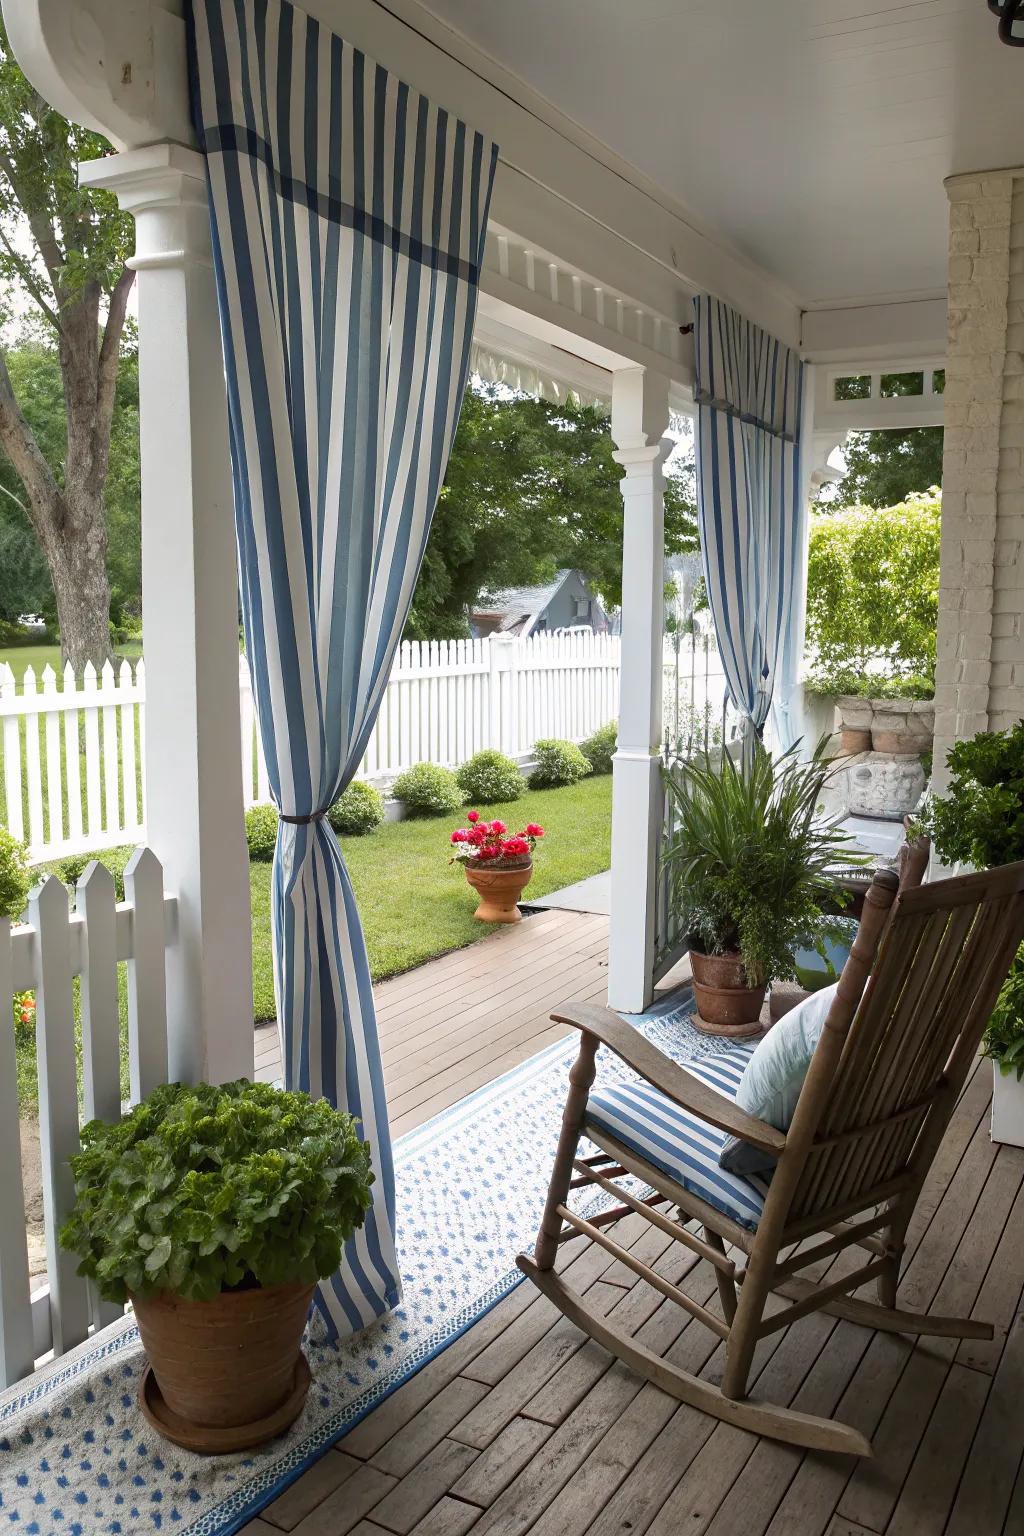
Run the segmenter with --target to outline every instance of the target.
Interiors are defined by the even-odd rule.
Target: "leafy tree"
[[[890,429],[850,433],[844,446],[846,473],[840,482],[827,488],[823,500],[828,505],[888,508],[905,501],[910,494],[923,492],[942,485],[943,430],[940,426],[900,430]],[[883,374],[878,381],[883,398],[920,396],[925,382],[921,371]],[[864,375],[835,380],[836,399],[861,399],[870,395],[870,378]],[[945,373],[941,369],[934,374],[934,390],[944,393]]]
[[[607,416],[597,407],[508,396],[500,388],[484,385],[467,390],[446,477],[434,519],[406,633],[407,638],[444,638],[466,633],[466,615],[482,594],[548,580],[559,567],[580,568],[609,605],[621,603],[623,512],[620,492],[621,468],[615,461]],[[670,475],[665,486],[666,553],[697,549],[693,503],[684,477]]]
[[[918,674],[930,679],[934,676],[938,603],[941,496],[934,494],[910,496],[906,501],[885,509],[854,507],[832,513],[816,513],[812,519],[809,549],[807,635],[809,649],[814,659],[816,685],[826,692],[853,691],[871,663],[882,663],[890,675],[905,678]]]
[[[105,491],[109,540],[107,560],[111,589],[110,615],[115,625],[132,624],[141,612],[140,487],[138,428],[138,366],[134,340],[129,335],[118,372],[111,429],[110,465]],[[24,487],[10,461],[0,454],[0,619],[12,620],[24,612],[40,613],[56,630],[57,618],[53,588],[43,553],[29,517]],[[31,339],[7,351],[6,363],[13,389],[37,444],[56,476],[60,474],[66,450],[66,419],[60,361],[55,347]]]
[[[78,670],[89,660],[100,665],[109,654],[110,583],[107,568],[108,535],[104,497],[108,476],[120,350],[133,274],[125,264],[131,248],[131,222],[109,193],[78,188],[78,163],[105,155],[110,149],[104,138],[66,121],[47,104],[22,74],[0,23],[0,281],[10,306],[13,297],[30,303],[33,321],[57,352],[65,414],[63,445],[38,441],[8,365],[8,348],[0,348],[0,447],[21,482],[23,507],[46,559],[54,593],[64,655]]]
[[[902,430],[891,430],[850,433],[844,448],[846,474],[830,491],[832,503],[844,507],[853,505],[886,508],[905,501],[911,494],[942,486],[943,429],[939,426]]]

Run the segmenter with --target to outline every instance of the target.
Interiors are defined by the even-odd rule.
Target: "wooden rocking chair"
[[[747,1053],[700,1060],[686,1071],[619,1016],[598,1005],[574,1004],[552,1018],[581,1030],[550,1187],[533,1258],[520,1254],[518,1266],[585,1332],[666,1392],[730,1424],[789,1443],[821,1450],[871,1455],[871,1444],[851,1426],[746,1396],[757,1341],[817,1309],[875,1329],[918,1335],[991,1339],[993,1329],[983,1322],[902,1311],[895,1304],[906,1231],[920,1192],[972,1063],[995,999],[1024,934],[1024,868],[1024,863],[900,890],[895,873],[879,872],[867,893],[859,929],[786,1134],[742,1111],[732,1099]],[[721,1388],[665,1361],[600,1316],[553,1270],[558,1244],[582,1232],[726,1341]],[[716,1315],[616,1243],[605,1226],[633,1211],[715,1266],[723,1317]],[[719,1168],[718,1154],[726,1136],[734,1136],[778,1159],[769,1184],[741,1178]],[[600,1044],[607,1045],[642,1078],[592,1093]],[[568,1208],[569,1191],[588,1184],[613,1192],[621,1203],[587,1221]],[[867,1251],[868,1260],[821,1284],[798,1273],[855,1245]],[[614,1183],[627,1173],[655,1191],[645,1201]],[[848,1295],[869,1280],[877,1280],[877,1303]],[[600,1156],[579,1157],[581,1136],[601,1149]],[[772,1291],[793,1303],[766,1313]],[[727,1251],[727,1243],[748,1257],[741,1271]],[[685,1229],[687,1219],[702,1224],[703,1238]]]

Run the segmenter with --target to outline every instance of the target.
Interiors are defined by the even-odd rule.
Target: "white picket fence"
[[[145,817],[144,781],[145,669],[141,658],[133,669],[126,659],[116,669],[108,661],[100,674],[88,663],[79,683],[70,664],[64,669],[62,689],[54,669],[47,665],[38,681],[32,668],[26,669],[20,691],[9,665],[0,664],[0,712],[5,828],[29,844],[32,859],[47,859],[143,840]]]
[[[580,741],[618,715],[620,638],[583,631],[519,639],[500,635],[484,639],[402,643],[358,775],[385,787],[403,770],[424,759],[455,768],[483,748],[496,748],[523,761],[540,738],[557,737]],[[28,668],[20,691],[9,666],[0,665],[0,765],[3,775],[2,813],[8,830],[28,843],[35,862],[145,840],[144,736],[145,732],[145,667],[141,661],[87,670],[80,684],[69,666],[60,681],[48,666],[39,678]],[[675,751],[720,728],[725,685],[717,652],[707,638],[687,636],[665,640],[665,749]],[[256,731],[248,665],[240,658],[241,763],[246,807],[271,800],[268,775]]]
[[[133,1103],[167,1079],[165,951],[175,938],[176,902],[164,893],[161,864],[150,849],[138,848],[124,871],[126,901],[116,903],[113,877],[101,864],[93,865],[72,896],[55,876],[48,876],[32,894],[26,924],[0,919],[0,1006],[7,1010],[7,1028],[0,1028],[0,1352],[0,1386],[22,1379],[49,1350],[59,1356],[86,1338],[90,1329],[113,1321],[123,1309],[100,1300],[88,1282],[76,1275],[77,1259],[59,1247],[56,1234],[73,1206],[74,1191],[69,1159],[79,1148],[79,1124],[94,1117],[115,1121],[121,1114],[121,1046],[119,1022],[118,963],[127,961],[128,1071]],[[10,1028],[12,997],[25,990],[35,992],[39,1124],[46,1251],[46,1283],[31,1291],[21,1155],[14,1032]],[[81,1069],[76,1053],[76,977],[81,1038]]]

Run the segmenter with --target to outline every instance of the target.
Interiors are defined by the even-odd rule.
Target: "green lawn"
[[[19,690],[25,672],[29,666],[33,667],[38,682],[45,667],[49,664],[60,677],[62,669],[60,645],[0,646],[0,663],[5,662],[12,667]],[[127,642],[115,647],[117,658],[125,657],[134,662],[142,653],[142,644],[140,640]]]
[[[343,839],[344,854],[351,874],[366,937],[373,980],[378,981],[485,937],[492,930],[472,917],[477,902],[460,866],[449,864],[451,817],[389,822],[365,837]],[[516,803],[483,808],[488,819],[500,818],[514,831],[533,821],[545,827],[546,834],[537,851],[534,876],[524,896],[527,901],[607,869],[610,862],[611,776],[597,776],[570,787],[528,792]],[[254,1017],[257,1022],[275,1017],[269,911],[271,864],[253,862],[250,867],[253,945]],[[18,1088],[22,1106],[31,1108],[36,1102],[35,1038],[22,1031],[17,1040]],[[127,1001],[125,965],[118,966],[121,1013],[123,1093],[127,1094]],[[98,856],[111,867],[122,871],[129,850],[115,849]]]
[[[447,817],[390,822],[366,837],[343,839],[343,850],[352,879],[366,937],[373,980],[378,981],[484,937],[490,928],[472,918],[477,903],[460,866],[449,864],[448,834],[455,822]],[[483,808],[488,819],[500,818],[515,830],[532,821],[545,827],[546,835],[536,851],[534,876],[523,897],[527,902],[610,867],[611,776],[588,777],[575,786],[529,792],[516,803]],[[274,1018],[269,906],[270,865],[253,863],[250,870],[253,923],[254,1009],[256,1021]]]

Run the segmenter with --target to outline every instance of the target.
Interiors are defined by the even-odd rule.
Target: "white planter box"
[[[997,1063],[992,1062],[993,1084],[991,1136],[993,1142],[1024,1147],[1024,1081],[1018,1081],[1015,1072],[1005,1075],[1001,1072]]]

